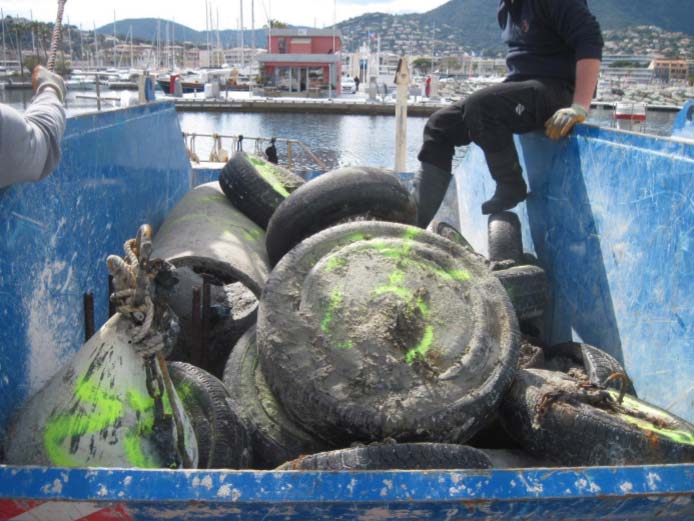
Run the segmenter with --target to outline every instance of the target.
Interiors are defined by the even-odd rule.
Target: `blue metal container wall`
[[[13,409],[52,376],[84,341],[82,293],[94,291],[96,328],[106,321],[108,309],[106,256],[113,253],[122,255],[124,241],[135,234],[140,224],[148,222],[157,228],[170,209],[189,189],[189,166],[174,107],[168,104],[155,104],[131,109],[84,116],[69,119],[62,147],[63,156],[59,168],[42,182],[17,185],[0,191],[0,321],[0,425],[5,426]]]
[[[550,277],[553,300],[546,318],[547,333],[550,341],[582,340],[602,348],[623,361],[641,397],[694,421],[694,305],[694,196],[694,144],[584,126],[558,145],[536,132],[518,139],[531,194],[517,209],[523,223],[525,248],[536,253]],[[463,233],[479,251],[487,252],[486,218],[480,215],[479,203],[493,193],[493,184],[480,149],[472,146],[457,174]]]

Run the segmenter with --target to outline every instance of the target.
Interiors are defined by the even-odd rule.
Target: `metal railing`
[[[264,150],[270,143],[270,138],[240,135],[211,133],[198,133],[182,132],[183,137],[189,157],[193,163],[226,162],[233,153],[238,150],[244,150],[264,158]],[[322,172],[329,170],[326,164],[303,143],[299,140],[280,138],[275,138],[276,143],[286,145],[286,161],[280,161],[281,166],[291,169],[297,165],[298,153],[303,153]],[[199,156],[196,150],[196,142],[198,138],[211,139],[212,143],[211,150],[207,158]],[[251,148],[244,149],[244,144],[252,142]],[[230,145],[228,149],[224,147],[226,141]]]

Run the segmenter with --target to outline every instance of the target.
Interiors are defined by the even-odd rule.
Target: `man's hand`
[[[581,104],[575,103],[570,107],[558,110],[545,124],[546,134],[550,139],[557,140],[567,135],[576,124],[584,122],[587,117],[587,110]]]
[[[58,75],[49,71],[48,69],[38,64],[33,70],[32,79],[32,85],[35,93],[38,94],[46,88],[52,88],[58,96],[61,102],[64,102],[66,91],[65,84],[62,78]]]

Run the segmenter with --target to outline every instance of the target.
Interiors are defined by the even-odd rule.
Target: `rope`
[[[150,331],[154,320],[155,310],[150,294],[150,280],[154,277],[147,271],[151,249],[151,231],[147,224],[140,228],[137,238],[126,241],[124,245],[125,259],[115,255],[108,256],[107,261],[108,270],[113,277],[114,292],[109,298],[116,306],[116,310],[120,313],[131,318],[135,323],[140,324],[135,329],[132,337],[133,347],[142,357],[151,356],[165,347],[161,336],[156,334],[150,335]]]
[[[61,39],[62,27],[62,22],[65,4],[67,0],[58,0],[58,9],[55,26],[54,27],[51,40],[49,60],[47,66],[50,71],[54,71],[56,58],[59,44]]]

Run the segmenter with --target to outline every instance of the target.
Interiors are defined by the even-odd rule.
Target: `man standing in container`
[[[31,104],[23,115],[7,105],[0,105],[0,189],[19,182],[40,180],[50,174],[60,161],[60,144],[65,128],[65,112],[62,104],[66,93],[63,79],[40,65],[34,69],[32,80],[35,95]]]
[[[527,197],[527,188],[513,140],[513,133],[525,133],[545,127],[547,135],[555,140],[568,134],[574,125],[586,119],[599,74],[603,43],[599,24],[588,8],[586,0],[500,0],[498,18],[503,40],[508,46],[507,63],[509,74],[504,82],[479,90],[466,98],[436,112],[429,118],[424,131],[423,144],[418,157],[422,166],[415,179],[415,196],[418,207],[418,224],[425,228],[438,210],[450,182],[455,147],[475,143],[483,150],[491,174],[497,185],[492,198],[482,204],[482,214],[497,213],[514,207]]]

